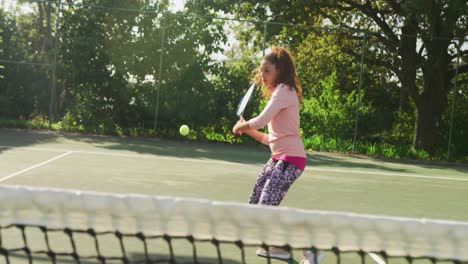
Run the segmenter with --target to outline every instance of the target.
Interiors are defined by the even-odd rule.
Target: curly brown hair
[[[280,47],[273,47],[269,53],[264,56],[263,60],[266,60],[275,66],[279,73],[278,74],[276,80],[276,85],[282,83],[287,85],[291,87],[291,89],[295,89],[298,96],[299,101],[302,102],[303,98],[302,87],[298,78],[294,61],[293,57],[287,49]],[[269,98],[271,95],[271,91],[267,88],[262,86],[261,78],[261,71],[259,66],[258,68],[254,70],[254,80],[257,84],[262,87],[262,94],[264,98]]]

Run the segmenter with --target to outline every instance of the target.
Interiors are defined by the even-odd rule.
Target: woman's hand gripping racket
[[[252,97],[256,87],[256,85],[254,82],[249,88],[241,100],[238,106],[236,114],[240,119],[240,121],[244,121],[243,116],[244,111],[246,107],[250,101]],[[242,132],[235,134],[239,136],[242,135]]]

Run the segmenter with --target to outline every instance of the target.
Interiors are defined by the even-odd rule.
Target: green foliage
[[[321,135],[314,135],[310,137],[305,137],[303,141],[306,149],[316,151],[339,152],[348,153],[352,150],[352,140],[346,140],[330,138],[326,138]]]
[[[231,131],[232,127],[238,119],[235,113],[239,102],[249,86],[251,74],[255,67],[257,67],[259,60],[252,51],[246,51],[240,58],[227,60],[220,69],[218,73],[212,80],[213,90],[213,95],[211,95],[209,112],[213,117],[205,130],[209,133],[206,134],[207,139],[215,138],[218,139],[225,138],[222,141],[230,142],[244,140],[245,137],[237,138],[233,136]],[[260,93],[256,93],[246,110],[243,116],[248,119],[258,114],[261,102]]]
[[[344,32],[325,32],[317,30],[311,30],[307,36],[295,51],[298,73],[303,86],[304,94],[305,98],[314,98],[322,95],[322,88],[321,83],[333,74],[337,74],[337,82],[336,92],[345,95],[358,92],[361,66],[354,58],[345,52],[347,50],[353,50],[360,51],[363,39],[351,37],[351,34]],[[370,67],[366,66],[363,70],[364,72],[362,81],[363,85],[362,89],[366,95],[361,97],[362,105],[372,106],[372,111],[368,111],[360,112],[359,119],[359,136],[362,138],[370,138],[382,131],[387,131],[391,129],[393,113],[398,109],[398,90],[395,84],[389,81],[390,77],[382,67]],[[291,27],[288,31],[289,34],[297,29]],[[355,110],[350,110],[354,113],[352,119],[355,120]],[[351,117],[348,115],[343,117],[350,119]]]
[[[48,67],[34,66],[23,64],[5,64],[0,73],[4,77],[0,79],[0,115],[4,118],[15,118],[28,119],[38,115],[44,115],[48,113],[49,100],[50,96],[49,91],[50,83],[48,75]],[[31,44],[36,42],[42,36],[34,29],[35,23],[35,18],[28,14],[22,15],[16,15],[6,12],[0,11],[0,37],[2,41],[0,45],[0,58],[11,61],[19,61],[24,62],[30,61],[37,62],[37,55],[41,52],[33,48]]]
[[[368,32],[365,53],[366,66],[371,66],[366,72],[365,86],[373,89],[366,92],[378,114],[364,119],[373,125],[364,127],[365,132],[363,137],[373,137],[377,134],[383,134],[392,128],[393,113],[397,111],[399,87],[391,79],[398,78],[398,82],[403,83],[403,89],[409,89],[418,110],[431,117],[415,128],[420,136],[418,140],[414,137],[414,143],[419,148],[424,148],[432,152],[434,146],[432,140],[435,131],[439,131],[440,113],[446,111],[448,86],[444,81],[449,79],[448,73],[445,69],[451,68],[452,61],[448,58],[454,55],[449,45],[456,36],[460,39],[465,39],[467,24],[466,15],[468,8],[464,0],[445,0],[428,3],[424,0],[408,1],[367,1],[365,5],[354,5],[350,1],[336,0],[332,6],[316,1],[293,1],[290,8],[284,8],[283,1],[262,1],[254,3],[235,1],[224,8],[216,6],[225,12],[231,12],[243,18],[257,18],[265,21],[286,22],[305,27],[296,27],[274,26],[264,35],[271,44],[282,44],[294,48],[295,52],[302,50],[298,48],[310,34],[303,33],[313,27],[328,25],[339,28],[339,32],[346,31],[355,38],[360,34],[355,33],[363,30]],[[344,45],[335,45],[331,44],[330,50],[333,54],[337,48],[356,59],[360,57],[360,45],[351,43]],[[421,41],[425,44],[417,49],[406,45],[411,35],[415,36],[415,41]],[[301,74],[301,76],[313,76],[312,79],[324,72],[313,68],[309,74]],[[401,69],[409,63],[415,63],[416,71]],[[322,64],[338,68],[331,57]],[[260,22],[255,28],[256,33],[263,32]],[[316,42],[309,40],[310,46],[320,42],[320,38],[315,38]],[[420,130],[424,127],[428,127],[436,129]],[[396,35],[395,32],[403,32],[403,35]],[[422,74],[415,73],[421,68]],[[306,89],[312,86],[305,85]],[[211,1],[201,1],[206,3]]]
[[[33,117],[31,120],[31,125],[35,128],[45,129],[49,127],[49,122],[47,116],[38,115],[38,116]]]
[[[396,159],[409,159],[430,160],[436,157],[431,157],[428,153],[422,150],[416,150],[412,147],[408,145],[397,145],[386,143],[368,143],[362,142],[358,144],[356,149],[357,153],[361,153],[369,156],[378,157],[382,157]],[[441,157],[437,158],[440,159]]]
[[[422,150],[415,150],[414,148],[410,148],[407,153],[407,156],[411,158],[423,160],[427,160],[431,159],[431,156],[426,151]],[[440,157],[438,158],[442,158],[442,159],[444,158]]]
[[[452,112],[452,106],[453,108],[453,118],[451,146],[451,158],[456,159],[461,156],[465,155],[464,159],[468,159],[467,149],[468,151],[468,122],[465,121],[468,120],[468,73],[458,75],[457,86],[457,90],[452,90],[449,94],[449,100],[448,109],[444,114],[440,123],[440,127],[438,135],[438,141],[441,142],[439,152],[442,157],[446,157],[448,149],[448,144],[446,144],[449,140],[450,127]],[[455,80],[453,80],[452,85],[455,85]]]
[[[321,94],[321,88],[318,84],[323,80],[335,73],[341,79],[337,80],[340,82],[339,89],[347,93],[357,89],[357,80],[359,69],[351,57],[346,55],[342,50],[346,46],[351,47],[351,40],[347,34],[327,33],[319,32],[311,30],[295,50],[297,69],[303,87],[304,97],[315,97]],[[294,28],[288,28],[288,32],[298,30]],[[287,38],[286,32],[284,38]]]
[[[313,97],[305,99],[303,109],[302,120],[301,124],[305,134],[310,135],[326,133],[326,137],[334,139],[343,138],[352,138],[354,129],[356,110],[358,103],[358,97],[356,92],[354,91],[347,95],[340,92],[339,85],[340,82],[336,73],[333,73],[327,78],[319,82],[319,87],[321,94],[317,97]],[[364,115],[369,114],[371,110],[370,106],[361,105],[359,108],[360,113]]]
[[[34,129],[48,129],[49,127],[49,123],[47,117],[38,115],[39,116],[36,116],[31,119],[25,120],[27,119],[21,119],[19,120],[0,118],[0,127],[5,127],[9,128],[13,127],[15,128]],[[54,129],[58,128],[60,127],[55,125],[50,128]]]
[[[415,121],[414,114],[406,113],[397,111],[399,112],[395,112],[395,120],[393,123],[393,127],[391,137],[392,141],[399,144],[411,145],[414,134],[414,125]]]
[[[377,153],[377,148],[376,144],[369,144],[366,149],[366,154],[372,156],[373,156],[377,155],[378,151]]]
[[[219,43],[226,38],[221,21],[210,18],[196,19],[167,13],[168,3],[148,1],[137,2],[101,0],[97,2],[93,1],[93,5],[109,6],[109,8],[95,9],[83,8],[79,5],[72,5],[65,9],[63,20],[60,30],[62,38],[61,61],[59,75],[63,83],[60,88],[64,90],[59,109],[60,115],[65,115],[79,126],[100,131],[111,131],[116,127],[152,127],[155,113],[158,112],[158,131],[172,131],[170,127],[183,123],[193,126],[204,126],[209,124],[213,118],[200,113],[216,112],[212,105],[217,103],[207,99],[214,98],[214,88],[206,76],[216,73],[219,67],[215,64],[208,67],[209,55],[220,51]],[[133,12],[124,12],[126,8],[134,10],[150,9],[161,13]],[[161,55],[163,63],[160,68]]]

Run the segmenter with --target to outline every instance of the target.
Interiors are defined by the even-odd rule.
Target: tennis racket
[[[249,88],[245,94],[242,98],[239,104],[237,109],[236,114],[238,117],[243,118],[243,114],[245,110],[246,107],[250,101],[253,96],[254,92],[256,88],[256,84],[254,82]],[[236,135],[242,135],[242,132],[241,132]]]
[[[254,90],[255,92],[256,85],[254,82],[249,88],[241,100],[238,106],[236,114],[238,117],[242,118],[243,116],[244,111],[246,107],[250,101],[252,97]]]

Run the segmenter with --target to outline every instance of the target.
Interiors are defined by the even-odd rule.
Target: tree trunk
[[[417,107],[416,116],[415,127],[413,148],[423,150],[427,152],[432,155],[435,153],[435,143],[436,139],[437,125],[440,115],[436,113],[432,106],[430,102],[423,102],[424,106]]]
[[[427,55],[426,59],[422,59],[423,87],[423,91],[412,91],[417,94],[415,97],[415,102],[417,109],[414,143],[415,149],[422,149],[433,155],[435,152],[437,144],[436,140],[438,128],[442,113],[446,110],[450,85],[450,76],[449,71],[450,59],[448,47],[453,37],[452,30],[456,21],[449,17],[443,18],[442,5],[436,1],[430,1],[429,6],[428,18],[429,30],[422,37],[423,42]],[[453,6],[449,6],[447,10],[456,10]]]
[[[404,113],[406,113],[410,111],[409,94],[409,93],[403,86],[400,88],[399,107],[399,112]]]
[[[410,110],[409,103],[409,99],[410,91],[416,90],[416,81],[417,59],[416,42],[417,44],[417,25],[415,21],[407,20],[402,28],[402,35],[400,41],[399,51],[401,58],[400,76],[401,86],[400,90],[399,111],[402,112],[407,112]]]
[[[446,110],[448,99],[447,99],[450,86],[448,66],[451,61],[447,52],[449,41],[445,39],[432,39],[430,43],[428,58],[423,68],[424,85],[422,93],[415,100],[417,110],[415,123],[414,148],[424,150],[433,155],[436,149],[436,137],[442,113]]]

